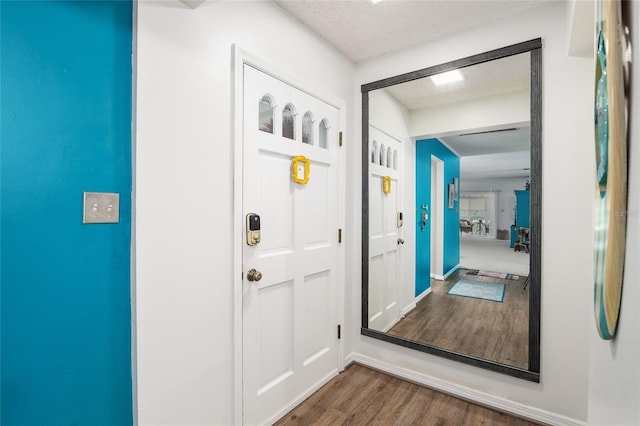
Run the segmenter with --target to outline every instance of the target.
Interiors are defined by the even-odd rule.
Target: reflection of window
[[[310,112],[306,112],[303,117],[302,124],[302,142],[308,144],[313,145],[314,141],[313,140],[313,121],[312,116]]]
[[[373,164],[377,164],[379,163],[379,159],[378,142],[375,140],[374,139],[371,154],[371,161]]]
[[[489,199],[486,197],[478,195],[474,196],[466,195],[461,195],[459,204],[460,214],[460,219],[467,219],[471,221],[476,220],[481,220],[485,221],[489,219]]]
[[[327,119],[323,119],[320,124],[319,131],[319,146],[322,148],[327,149],[328,147],[328,132],[329,126],[328,121]]]
[[[273,112],[274,106],[272,101],[269,96],[265,95],[259,102],[259,130],[269,133],[273,133]]]
[[[293,105],[287,104],[283,110],[283,115],[282,122],[283,120],[282,135],[283,137],[291,139],[295,139],[295,113]]]
[[[386,162],[386,152],[385,145],[383,144],[381,144],[380,152],[379,165],[380,165],[384,166]]]

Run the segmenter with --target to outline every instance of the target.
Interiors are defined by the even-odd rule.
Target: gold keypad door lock
[[[253,282],[257,282],[261,280],[262,276],[261,272],[260,272],[255,269],[250,269],[247,273],[247,277],[248,281]]]
[[[261,239],[260,226],[260,216],[254,213],[249,213],[246,217],[246,224],[247,244],[250,246],[254,246],[258,244]]]

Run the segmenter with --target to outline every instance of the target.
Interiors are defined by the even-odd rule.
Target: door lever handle
[[[404,239],[398,238],[397,243],[399,245],[403,244],[405,243]]]

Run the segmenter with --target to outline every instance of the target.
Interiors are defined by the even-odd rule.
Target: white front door
[[[369,168],[369,269],[368,326],[372,329],[386,332],[401,318],[401,280],[400,267],[401,227],[398,221],[401,212],[402,180],[402,143],[374,127],[369,126],[370,161]],[[385,177],[389,180],[385,188]]]
[[[243,214],[260,218],[260,241],[250,246],[246,228],[243,237],[243,423],[252,425],[273,422],[338,372],[338,274],[339,176],[339,148],[340,110],[246,64],[244,68],[243,147]],[[248,275],[251,269],[258,270],[262,277]],[[305,157],[309,162],[305,172]],[[293,168],[294,156],[298,164]]]

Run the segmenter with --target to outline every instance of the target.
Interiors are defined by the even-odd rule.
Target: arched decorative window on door
[[[314,144],[313,135],[313,118],[311,112],[307,111],[304,115],[302,121],[302,142],[306,144],[312,145]]]
[[[387,152],[384,144],[381,144],[380,152],[379,165],[384,166],[385,166],[386,162],[386,156]]]
[[[260,131],[274,134],[274,120],[273,122],[275,103],[269,95],[264,95],[259,102],[259,123],[258,127]]]
[[[394,170],[398,170],[398,151],[396,150],[394,150],[393,157],[393,168]]]
[[[295,109],[292,104],[288,104],[283,108],[282,125],[282,136],[291,139],[295,139]]]
[[[390,147],[388,147],[387,154],[386,163],[386,167],[388,168],[392,168],[393,157],[392,148]]]
[[[319,128],[319,144],[320,148],[328,149],[328,133],[329,127],[330,127],[327,119],[326,118],[321,121]]]
[[[379,158],[378,143],[375,139],[372,144],[371,153],[371,162],[374,164],[378,164],[379,162]]]

